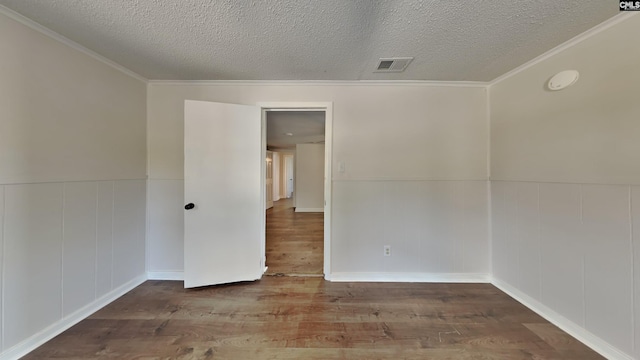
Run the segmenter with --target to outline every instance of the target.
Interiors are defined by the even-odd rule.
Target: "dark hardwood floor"
[[[318,277],[267,277],[257,282],[184,290],[182,282],[162,281],[148,281],[28,355],[25,359],[360,359],[600,359],[598,355],[489,284],[352,283],[330,283]]]
[[[274,207],[267,210],[266,223],[266,265],[268,266],[267,275],[283,274],[288,275],[323,275],[324,213],[298,213],[294,212],[292,199],[283,199],[273,203]]]
[[[245,360],[282,359],[286,360],[303,359],[319,360],[334,359],[557,359],[571,360],[602,359],[599,355],[549,323],[490,284],[356,283],[330,283],[321,278],[323,250],[322,214],[294,213],[289,200],[276,203],[267,216],[267,263],[271,274],[307,274],[311,276],[266,276],[260,281],[185,290],[181,281],[148,281],[32,352],[24,359],[236,359]]]

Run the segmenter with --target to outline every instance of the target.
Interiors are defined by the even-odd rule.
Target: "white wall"
[[[499,285],[553,318],[614,358],[633,357],[640,360],[640,240],[638,226],[640,215],[640,112],[640,42],[629,40],[629,34],[640,34],[640,16],[633,16],[490,87],[491,126],[491,156],[493,239],[493,275]],[[578,69],[582,75],[575,85],[559,92],[544,90],[544,83],[554,74],[565,69]]]
[[[281,153],[277,152],[273,152],[273,200],[276,201],[280,200],[281,196],[280,187],[281,189]]]
[[[333,102],[333,206],[332,267],[342,272],[342,278],[379,271],[396,274],[411,272],[436,271],[440,274],[465,273],[473,275],[488,273],[487,197],[487,144],[488,128],[486,90],[480,87],[421,85],[348,84],[181,84],[152,82],[148,89],[149,193],[149,244],[150,249],[149,270],[164,275],[178,274],[182,269],[182,235],[183,119],[184,99],[237,103],[326,101]],[[468,218],[485,220],[461,232],[441,230],[398,236],[391,233],[392,229],[411,229],[416,220],[390,210],[399,208],[408,195],[397,196],[393,194],[418,183],[427,190],[418,193],[412,201],[428,203],[434,194],[426,188],[444,186],[446,190],[439,203],[452,209],[445,215],[434,213],[434,205],[427,206],[421,214],[456,223]],[[435,266],[431,256],[416,258],[413,249],[422,247],[421,253],[450,254],[464,243],[477,250],[473,257],[460,250],[456,255],[446,256],[437,261],[458,261]],[[364,227],[356,223],[361,217],[357,211],[362,201],[386,207],[373,215]],[[383,224],[388,231],[373,239],[366,237],[372,224]],[[394,252],[391,258],[383,259],[382,243],[392,245]],[[345,163],[345,173],[339,173],[337,167],[340,160]],[[351,188],[358,189],[357,199],[349,193]],[[387,264],[381,271],[380,263]]]
[[[295,190],[296,212],[322,212],[324,209],[324,186],[325,146],[322,144],[296,144],[295,169]]]
[[[3,50],[0,60],[0,213],[1,277],[0,358],[15,358],[73,323],[141,281],[145,270],[146,84],[18,22],[0,13],[0,40]]]
[[[438,281],[442,279],[471,281],[484,280],[482,276],[488,273],[489,264],[487,232],[488,226],[487,181],[422,181],[348,181],[335,183],[333,195],[334,207],[333,220],[334,224],[333,237],[342,241],[334,241],[332,251],[333,270],[343,279],[359,279],[357,273],[402,273],[407,278],[397,277],[398,280]],[[392,257],[383,257],[383,245],[391,245]]]
[[[287,189],[288,177],[288,172],[286,167],[287,165],[287,159],[291,158],[290,159],[291,163],[292,183],[291,191],[293,194],[293,187],[295,180],[295,152],[281,152],[281,157],[280,180],[280,185],[281,197],[286,199],[289,194]]]

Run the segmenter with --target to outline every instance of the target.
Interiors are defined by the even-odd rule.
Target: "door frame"
[[[333,102],[260,102],[256,105],[261,108],[262,118],[261,116],[262,140],[261,148],[262,150],[262,159],[266,158],[266,116],[268,111],[325,111],[325,127],[324,192],[324,259],[323,270],[325,279],[330,281],[331,275],[331,248],[332,180],[332,154]],[[262,220],[262,230],[261,248],[262,264],[265,264],[266,256],[266,220],[266,210]],[[261,178],[262,208],[266,208],[266,196],[265,192],[266,182],[266,169],[263,165]]]

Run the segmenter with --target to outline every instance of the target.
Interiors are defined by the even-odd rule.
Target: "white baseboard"
[[[312,212],[316,213],[320,212],[324,212],[324,208],[304,208],[296,207],[295,210],[295,212]]]
[[[493,278],[491,282],[492,284],[522,304],[575,338],[606,358],[612,360],[633,360],[633,357],[626,354],[582,327],[564,317],[545,305],[516,288],[498,279]]]
[[[171,280],[184,281],[184,276],[183,271],[148,271],[147,274],[147,278],[150,280]]]
[[[490,283],[490,278],[488,274],[464,273],[392,273],[370,272],[337,272],[324,277],[329,281],[342,282],[415,282],[454,283]]]
[[[146,274],[137,277],[113,290],[89,304],[35,334],[10,348],[0,354],[0,360],[8,360],[19,359],[35,349],[89,316],[133,289],[147,280]]]

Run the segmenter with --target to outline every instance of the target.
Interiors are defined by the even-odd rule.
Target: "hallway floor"
[[[275,202],[273,208],[267,210],[266,231],[266,264],[268,268],[266,275],[323,275],[324,213],[298,213],[294,212],[292,199],[282,199]]]

